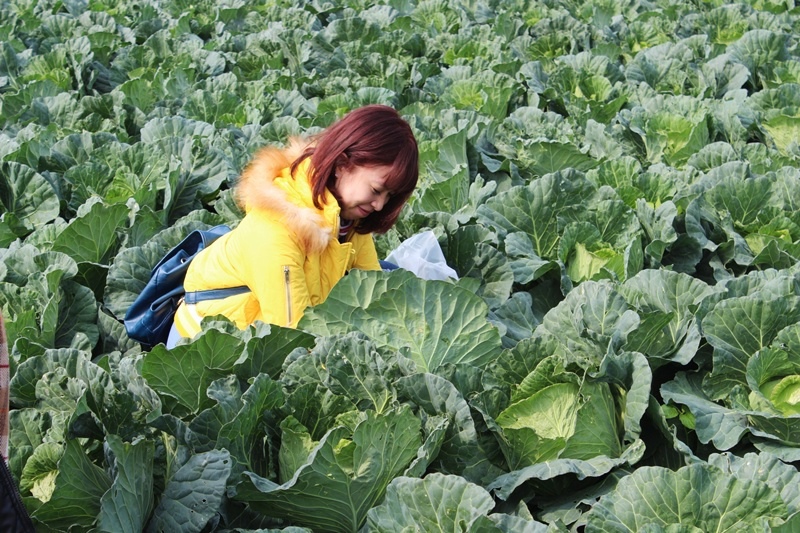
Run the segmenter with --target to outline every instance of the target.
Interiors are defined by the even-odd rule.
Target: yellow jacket
[[[322,210],[314,207],[309,179],[309,159],[304,160],[292,177],[289,166],[302,150],[301,146],[293,144],[285,150],[274,148],[262,149],[243,173],[236,190],[238,200],[245,210],[245,215],[239,225],[201,252],[191,263],[184,282],[186,291],[226,288],[245,285],[251,289],[248,293],[190,305],[182,302],[175,315],[175,324],[179,333],[185,337],[192,337],[200,331],[199,321],[204,316],[225,315],[241,329],[258,320],[283,326],[296,327],[306,307],[323,303],[334,285],[352,268],[380,270],[372,235],[352,232],[347,242],[341,244],[338,239],[340,206],[328,190]]]

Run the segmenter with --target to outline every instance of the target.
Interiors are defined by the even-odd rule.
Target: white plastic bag
[[[428,280],[445,280],[449,278],[458,279],[457,272],[447,265],[443,252],[433,231],[429,230],[416,234],[403,242],[387,256],[386,261],[393,263],[404,269],[412,272],[420,278]]]

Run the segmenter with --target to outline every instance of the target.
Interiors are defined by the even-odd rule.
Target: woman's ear
[[[334,177],[337,183],[341,177],[342,171],[347,171],[351,165],[348,157],[343,153],[336,158],[335,165],[333,171]]]

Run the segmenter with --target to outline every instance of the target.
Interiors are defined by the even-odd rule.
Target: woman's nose
[[[377,196],[375,200],[371,203],[375,211],[381,211],[384,206],[385,206],[386,202],[386,197],[385,193]]]

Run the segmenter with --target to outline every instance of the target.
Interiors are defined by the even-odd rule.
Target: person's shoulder
[[[246,214],[237,227],[239,238],[251,238],[259,233],[263,233],[271,237],[273,233],[286,232],[286,223],[284,218],[273,211],[269,210],[252,210]]]
[[[275,255],[299,254],[304,255],[321,252],[327,245],[330,239],[330,231],[318,225],[320,221],[308,220],[318,216],[312,213],[305,217],[299,217],[283,216],[273,211],[255,210],[245,216],[234,231],[233,244],[234,248],[246,255],[260,255],[265,248]]]
[[[303,153],[308,144],[300,138],[291,138],[285,147],[280,147],[269,145],[258,150],[240,176],[236,185],[236,197],[241,207],[247,210],[250,206],[267,207],[275,201],[275,195],[282,196],[282,193],[277,190],[274,183],[276,179],[290,174],[290,167]]]

